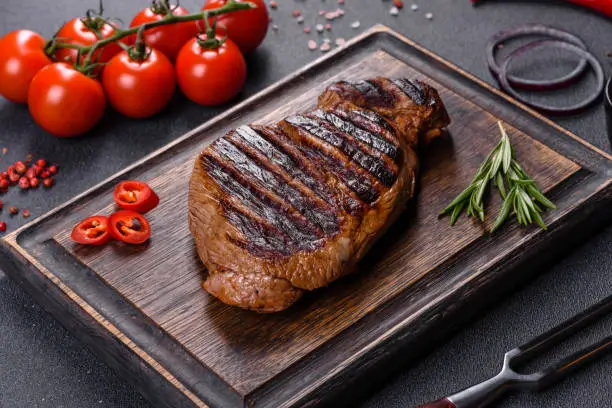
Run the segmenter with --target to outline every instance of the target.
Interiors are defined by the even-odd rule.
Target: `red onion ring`
[[[507,30],[501,31],[493,36],[488,42],[486,46],[486,53],[488,66],[493,75],[498,79],[501,75],[501,69],[496,60],[496,51],[498,45],[510,39],[518,38],[533,35],[540,35],[567,42],[575,45],[585,50],[587,49],[585,43],[578,37],[568,32],[555,28],[539,24],[533,25],[526,25]],[[515,88],[538,91],[553,90],[562,88],[570,85],[578,81],[586,71],[588,67],[587,60],[582,57],[575,69],[570,73],[562,77],[551,80],[534,80],[526,79],[510,75],[507,77],[510,84]]]
[[[545,114],[558,115],[570,115],[578,113],[588,108],[600,98],[605,85],[605,76],[603,68],[601,64],[593,54],[575,45],[566,42],[555,40],[543,40],[530,43],[512,52],[505,60],[500,68],[500,73],[499,80],[501,88],[513,97],[523,103]],[[538,48],[551,46],[573,52],[589,63],[593,69],[596,75],[597,84],[596,89],[591,96],[580,103],[566,107],[558,107],[531,102],[524,99],[523,96],[514,90],[508,80],[507,72],[511,62],[521,55],[527,52]]]

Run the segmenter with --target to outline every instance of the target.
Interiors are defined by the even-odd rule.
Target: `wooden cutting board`
[[[385,27],[377,26],[340,49],[276,84],[34,222],[4,238],[1,247],[7,273],[22,284],[69,329],[159,407],[286,407],[311,406],[353,394],[391,362],[417,356],[486,301],[610,219],[612,158],[435,55]],[[246,123],[271,123],[288,114],[314,107],[317,95],[332,81],[367,78],[376,76],[420,78],[438,89],[453,121],[445,136],[421,152],[423,164],[419,193],[409,208],[367,256],[355,274],[308,295],[295,306],[275,315],[261,315],[223,305],[200,288],[204,269],[197,257],[187,223],[187,182],[197,153],[228,130]],[[509,225],[491,237],[481,225],[463,217],[453,228],[447,219],[438,220],[438,212],[463,188],[499,137],[496,121],[504,121],[520,161],[560,208],[545,215],[549,231]],[[99,249],[73,245],[68,236],[74,225],[87,215],[112,213],[112,188],[122,179],[137,179],[149,182],[161,197],[161,205],[148,215],[154,233],[149,243],[142,246],[124,246],[115,242]],[[492,196],[488,212],[495,215],[500,201]]]

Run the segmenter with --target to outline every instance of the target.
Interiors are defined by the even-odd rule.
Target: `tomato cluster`
[[[268,14],[264,0],[248,0],[257,7],[220,15],[210,22],[168,21],[170,17],[190,15],[184,7],[169,4],[167,0],[158,0],[136,15],[129,26],[134,29],[128,32],[99,15],[76,18],[65,23],[51,41],[46,41],[40,34],[27,30],[17,30],[0,38],[0,95],[16,103],[27,103],[34,121],[48,132],[59,137],[72,137],[88,132],[102,119],[107,103],[119,112],[131,118],[145,118],[160,112],[170,101],[177,85],[189,99],[206,107],[226,103],[236,96],[244,86],[247,68],[243,54],[253,51],[263,40],[268,28]],[[229,0],[207,0],[201,11],[209,11],[226,5]],[[133,33],[137,27],[155,22],[164,23],[140,32],[138,37]],[[201,25],[208,27],[207,33],[199,34]],[[247,0],[236,0],[238,4]]]

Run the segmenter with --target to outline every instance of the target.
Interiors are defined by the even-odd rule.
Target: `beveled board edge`
[[[41,223],[51,216],[72,205],[96,190],[107,185],[123,175],[137,168],[153,158],[171,149],[212,124],[228,118],[263,95],[273,92],[280,87],[297,78],[305,72],[322,63],[355,44],[378,33],[386,33],[396,38],[435,59],[449,68],[458,72],[467,78],[534,116],[553,128],[565,134],[594,152],[609,160],[612,156],[594,147],[548,119],[521,104],[479,79],[453,65],[406,38],[383,26],[376,26],[361,35],[353,39],[344,47],[317,60],[279,82],[265,89],[233,108],[189,132],[166,146],[154,152],[67,202],[10,234],[0,242],[4,246],[8,247],[13,255],[19,257],[56,286],[88,315],[92,317],[105,330],[122,342],[152,368],[165,378],[192,401],[197,406],[207,406],[201,400],[194,395],[172,376],[170,372],[149,356],[130,339],[122,333],[60,280],[50,271],[46,269],[32,256],[18,244],[20,234]]]

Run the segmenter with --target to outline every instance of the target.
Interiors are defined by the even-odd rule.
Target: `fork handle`
[[[444,398],[439,400],[422,405],[416,408],[456,408],[456,405],[446,398]]]

